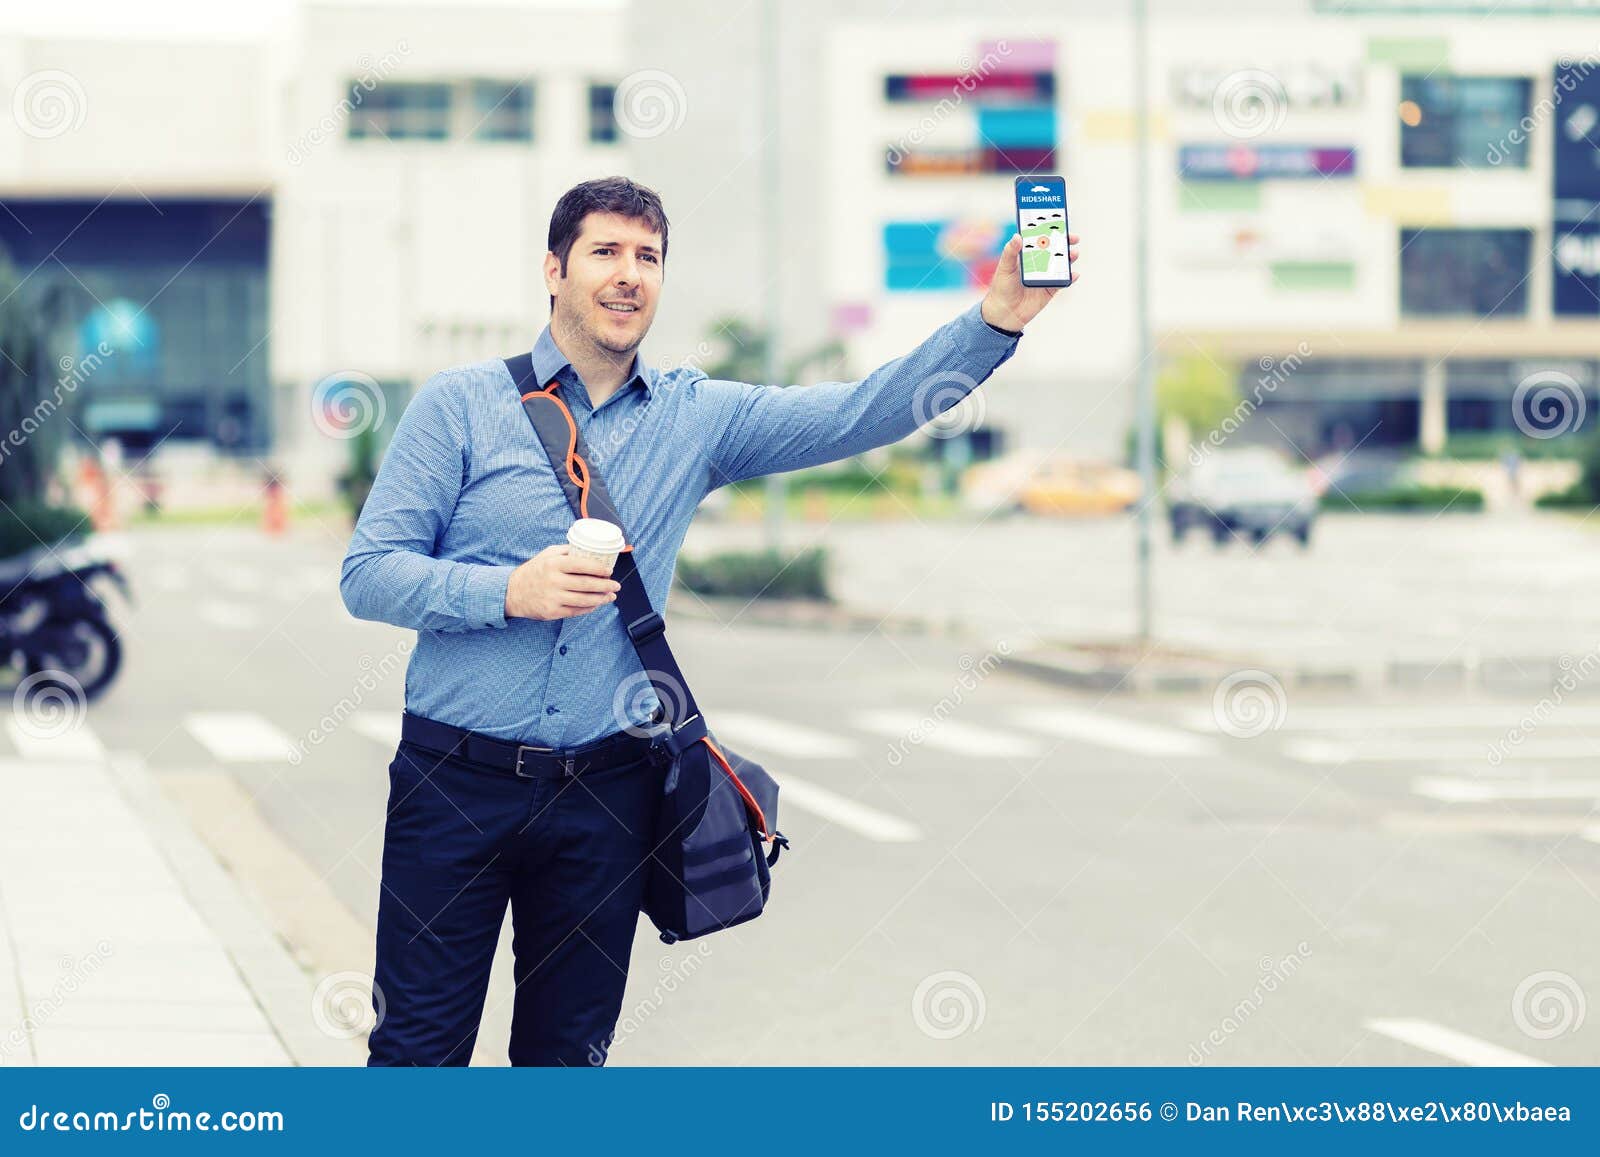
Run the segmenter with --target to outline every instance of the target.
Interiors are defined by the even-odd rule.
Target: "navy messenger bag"
[[[652,606],[635,563],[631,541],[605,487],[590,464],[570,410],[556,393],[558,381],[539,386],[529,353],[504,359],[524,408],[576,516],[603,519],[623,528],[625,544],[611,576],[620,584],[615,605],[664,712],[652,733],[671,756],[645,888],[644,910],[667,943],[695,938],[754,919],[764,908],[770,888],[770,869],[788,842],[776,828],[778,785],[763,768],[719,742],[708,728],[665,637],[663,619]]]

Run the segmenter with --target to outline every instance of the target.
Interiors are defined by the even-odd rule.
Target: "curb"
[[[168,860],[189,900],[220,941],[294,1064],[305,1066],[347,1066],[357,1063],[350,1041],[331,1038],[317,1029],[309,1013],[313,999],[313,986],[258,905],[241,888],[179,814],[138,756],[112,755],[107,766],[134,811],[145,824],[162,855]]]
[[[1573,665],[1569,656],[1528,656],[1376,658],[1367,662],[1318,662],[1295,657],[1272,659],[1257,655],[1177,657],[1134,663],[1123,660],[1108,661],[1102,651],[1063,643],[1009,655],[1005,667],[1021,675],[1059,686],[1108,694],[1210,694],[1221,680],[1241,670],[1263,670],[1290,688],[1335,691],[1395,691],[1457,693],[1473,689],[1493,693],[1546,694]],[[898,614],[881,617],[835,603],[806,600],[737,599],[695,596],[674,588],[669,600],[669,613],[676,617],[727,626],[735,622],[797,629],[886,630],[902,634],[953,637],[973,637],[957,618],[934,619]],[[1600,695],[1600,679],[1567,691]]]

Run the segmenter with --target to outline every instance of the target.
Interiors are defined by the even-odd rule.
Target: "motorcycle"
[[[114,679],[122,662],[119,634],[111,625],[100,589],[108,579],[128,598],[128,583],[117,563],[92,541],[64,548],[41,548],[0,562],[0,658],[26,677],[37,676],[80,687],[86,701],[102,693]]]

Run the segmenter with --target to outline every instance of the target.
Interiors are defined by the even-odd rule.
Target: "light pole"
[[[1148,208],[1148,30],[1146,0],[1133,0],[1134,44],[1134,81],[1136,88],[1136,189],[1135,212],[1136,251],[1135,258],[1136,298],[1136,418],[1137,466],[1141,484],[1141,497],[1136,511],[1137,531],[1137,635],[1140,642],[1148,642],[1152,635],[1151,574],[1151,521],[1156,492],[1154,441],[1155,435],[1149,311],[1148,254],[1149,213]]]

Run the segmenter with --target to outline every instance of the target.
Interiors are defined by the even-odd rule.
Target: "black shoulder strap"
[[[503,359],[525,411],[576,516],[599,517],[620,527],[630,548],[619,555],[612,577],[621,584],[616,602],[625,628],[665,713],[663,721],[670,729],[670,744],[677,752],[709,733],[692,694],[664,635],[664,619],[654,610],[637,569],[632,540],[592,462],[564,401],[538,383],[529,353]],[[588,481],[588,503],[583,502],[583,488],[567,467],[569,451],[576,460],[578,475]]]

